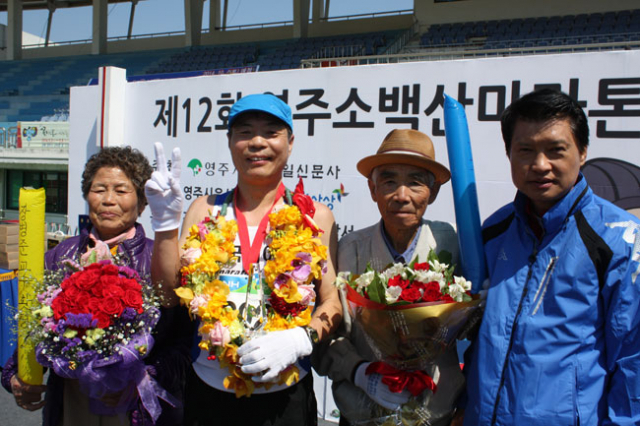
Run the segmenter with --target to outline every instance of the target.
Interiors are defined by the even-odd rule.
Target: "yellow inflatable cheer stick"
[[[19,198],[19,269],[18,273],[19,279],[19,309],[27,309],[36,303],[35,283],[43,279],[44,267],[45,215],[45,188],[29,189],[21,188]],[[38,385],[42,384],[43,378],[43,369],[37,362],[35,356],[35,347],[28,335],[28,328],[21,318],[18,324],[18,377],[27,384]]]

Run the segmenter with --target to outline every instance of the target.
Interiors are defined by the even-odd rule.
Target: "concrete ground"
[[[6,392],[4,388],[0,387],[0,425],[5,426],[40,426],[42,423],[42,414],[41,410],[34,412],[27,411],[17,406],[12,394]]]

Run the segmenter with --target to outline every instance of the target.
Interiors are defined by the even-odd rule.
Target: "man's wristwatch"
[[[318,343],[319,343],[319,337],[318,333],[315,328],[314,328],[310,326],[305,326],[301,328],[303,328],[307,334],[313,346],[314,345]]]

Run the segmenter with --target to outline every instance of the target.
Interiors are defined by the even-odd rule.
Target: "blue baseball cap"
[[[231,128],[237,118],[243,113],[252,111],[259,112],[263,112],[271,115],[277,118],[283,122],[292,130],[293,128],[291,108],[287,104],[277,97],[271,94],[253,94],[244,97],[237,101],[232,107],[229,114],[229,118],[228,127]]]

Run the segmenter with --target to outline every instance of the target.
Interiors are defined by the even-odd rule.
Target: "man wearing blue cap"
[[[159,169],[147,183],[147,195],[152,213],[152,225],[156,234],[151,278],[165,291],[165,304],[177,304],[178,300],[173,289],[179,286],[180,259],[189,229],[207,216],[220,214],[237,222],[238,230],[235,241],[237,261],[221,270],[219,277],[223,282],[240,282],[242,288],[248,288],[251,263],[263,269],[269,245],[265,242],[269,214],[285,205],[287,191],[282,182],[282,173],[293,147],[292,120],[290,107],[273,95],[258,94],[244,97],[234,104],[229,115],[228,143],[238,179],[236,188],[225,195],[200,197],[190,205],[182,225],[182,237],[178,237],[183,199],[179,183],[180,151],[174,149],[172,173]],[[256,386],[250,397],[237,397],[233,390],[225,388],[225,379],[230,373],[205,350],[201,350],[188,379],[185,397],[185,426],[220,424],[265,425],[317,425],[317,410],[308,358],[315,343],[329,335],[341,320],[341,305],[333,283],[335,276],[334,266],[337,241],[335,222],[331,211],[323,204],[313,203],[315,208],[314,222],[324,231],[320,240],[329,248],[326,271],[321,280],[315,280],[316,303],[309,326],[269,332],[254,338],[240,347],[237,352],[242,372],[250,375],[256,384],[266,383],[270,386]],[[226,298],[239,307],[246,304],[260,311],[264,298],[247,290],[240,292],[232,291]],[[277,383],[278,375],[293,363],[300,369],[299,381],[290,385]],[[166,164],[161,144],[156,144],[157,165]]]

